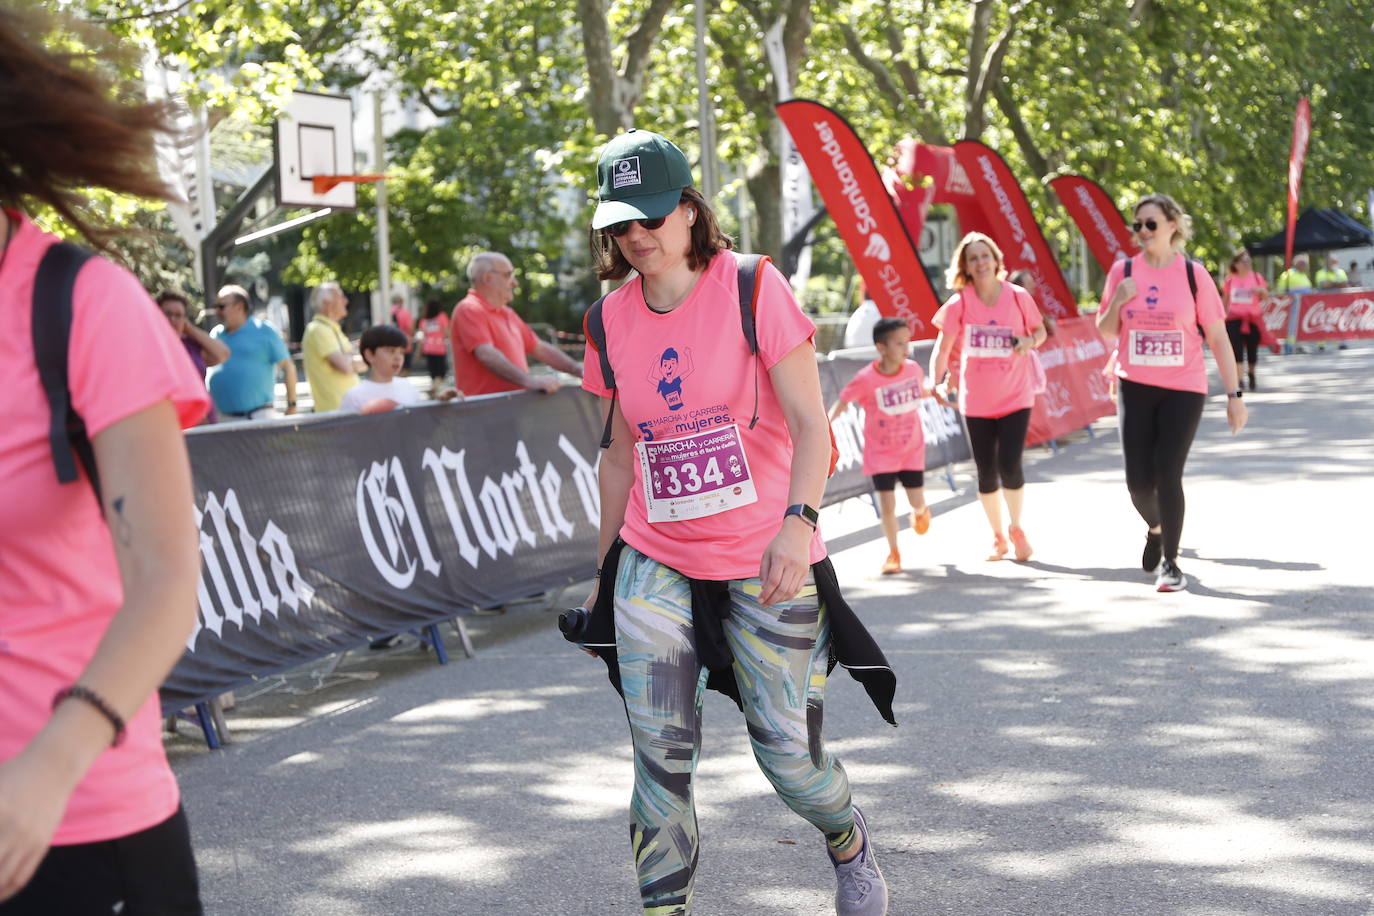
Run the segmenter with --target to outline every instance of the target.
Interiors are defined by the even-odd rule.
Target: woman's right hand
[[[1114,292],[1110,305],[1113,308],[1120,307],[1135,297],[1137,293],[1137,286],[1133,277],[1124,277],[1117,286]]]
[[[35,758],[31,747],[15,757],[0,763],[0,903],[14,896],[29,882],[48,849],[74,787],[66,784],[60,774],[64,768],[45,766]]]

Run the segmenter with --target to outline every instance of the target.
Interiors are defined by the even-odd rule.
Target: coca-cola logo
[[[1304,305],[1300,322],[1300,333],[1304,335],[1323,336],[1345,336],[1374,337],[1374,302],[1364,294],[1344,301],[1333,302],[1322,299]]]

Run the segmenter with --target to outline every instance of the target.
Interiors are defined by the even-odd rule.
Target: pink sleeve
[[[1031,334],[1038,327],[1043,326],[1044,320],[1033,298],[1026,290],[1017,287],[1016,299],[1025,325],[1026,333]]]
[[[760,287],[757,300],[755,323],[760,355],[765,369],[770,369],[797,346],[814,338],[815,327],[796,302],[789,284],[779,271],[769,261],[760,273]]]
[[[518,319],[521,330],[521,336],[524,348],[524,352],[527,354],[533,351],[538,345],[540,340],[527,323],[520,319]]]
[[[1223,296],[1230,295],[1235,279],[1235,275],[1228,275],[1223,282],[1222,287],[1222,292]]]
[[[844,402],[858,403],[862,404],[864,400],[871,392],[867,370],[863,369],[840,391],[839,399]]]
[[[932,320],[933,324],[947,337],[951,337],[957,340],[962,328],[962,293],[957,293],[942,305]]]
[[[167,321],[135,277],[126,270],[102,258],[92,258],[79,273],[73,292],[73,321],[70,344],[69,381],[74,409],[82,416],[91,439],[110,426],[163,400],[171,400],[183,428],[192,426],[202,418],[209,404],[208,394],[184,348]]]
[[[605,385],[597,349],[588,340],[583,362],[582,388],[601,397],[611,397],[613,391]]]
[[[1194,271],[1198,281],[1197,308],[1197,315],[1198,323],[1205,326],[1225,320],[1225,311],[1215,283],[1211,276],[1200,263],[1194,263]]]
[[[1099,311],[1105,310],[1119,284],[1123,278],[1125,258],[1114,262],[1108,271],[1101,300],[1099,306]]]

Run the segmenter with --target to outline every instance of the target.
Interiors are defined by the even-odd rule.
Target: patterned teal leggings
[[[627,546],[623,549],[615,588],[615,615],[618,658],[635,755],[635,782],[631,808],[631,838],[645,915],[686,916],[690,910],[699,838],[691,786],[700,750],[702,699],[707,671],[699,664],[694,647],[689,583],[682,575]],[[753,750],[761,769],[785,804],[830,837],[847,834],[854,825],[848,781],[842,766],[825,748],[820,734],[830,635],[828,617],[820,607],[811,577],[791,602],[766,608],[758,604],[759,578],[731,582],[732,613],[725,626]]]

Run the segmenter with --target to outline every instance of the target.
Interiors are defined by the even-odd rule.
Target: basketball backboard
[[[313,180],[316,176],[351,174],[355,173],[352,100],[347,97],[308,92],[295,92],[282,115],[275,124],[274,143],[277,201],[280,206],[349,209],[356,208],[356,183],[344,182],[322,193],[316,193]]]

